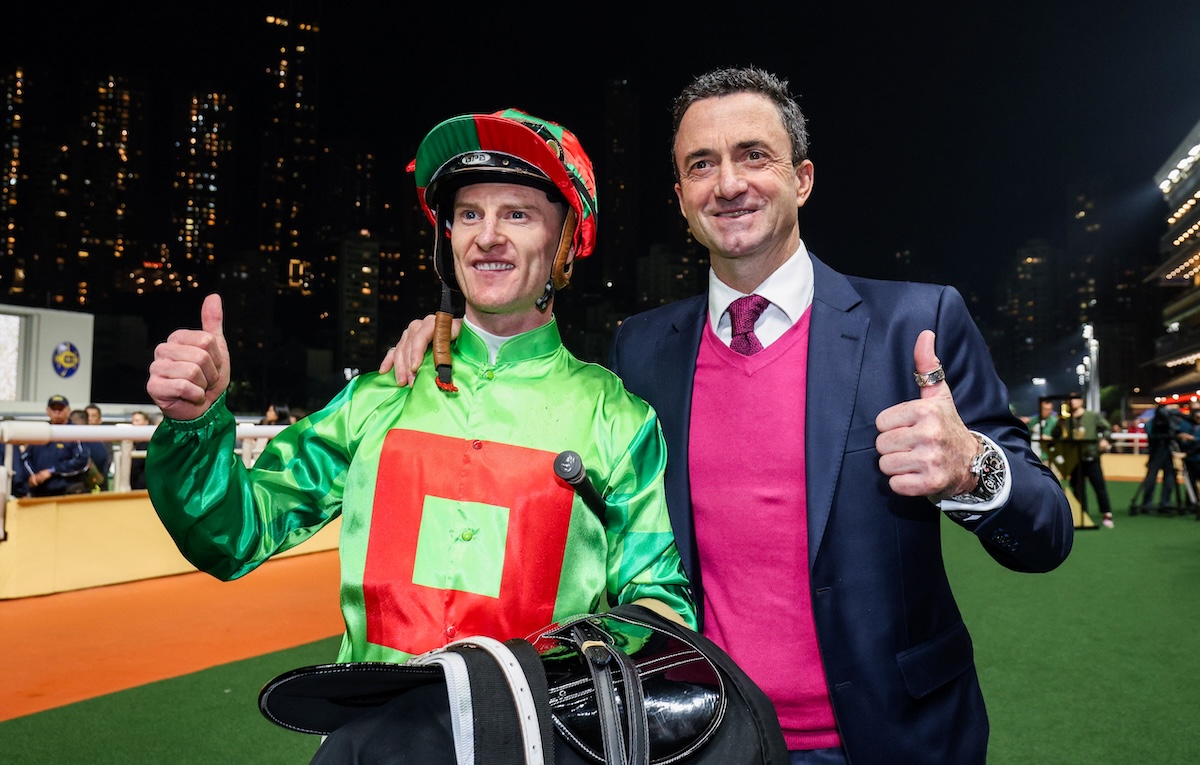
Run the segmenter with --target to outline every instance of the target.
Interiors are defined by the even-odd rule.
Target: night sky
[[[690,76],[717,66],[755,64],[787,77],[809,119],[816,178],[814,197],[802,212],[803,236],[816,254],[845,271],[865,274],[888,262],[896,250],[910,247],[935,278],[969,289],[995,283],[995,264],[1009,275],[1015,247],[1036,236],[1062,245],[1069,187],[1098,183],[1117,204],[1106,228],[1114,238],[1153,252],[1166,212],[1152,176],[1200,118],[1200,96],[1192,62],[1200,19],[1179,2],[1017,2],[999,4],[803,2],[783,4],[693,3],[632,5],[657,18],[641,18],[622,6],[493,3],[484,11],[460,4],[428,3],[424,12],[407,10],[397,3],[325,2],[322,17],[322,108],[328,138],[354,136],[375,147],[386,172],[401,173],[425,130],[451,114],[516,106],[563,123],[579,135],[585,147],[600,146],[603,84],[611,77],[627,77],[640,97],[647,175],[643,201],[671,193],[666,145],[670,100]],[[20,31],[3,33],[0,63],[112,66],[182,83],[206,76],[188,57],[202,53],[213,78],[243,76],[260,64],[244,61],[243,27],[259,18],[251,3],[166,4],[119,22],[96,10],[29,9],[0,11]]]

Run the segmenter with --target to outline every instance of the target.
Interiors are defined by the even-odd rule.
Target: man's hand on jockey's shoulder
[[[201,329],[180,329],[173,332],[166,341],[156,347],[147,385],[147,393],[167,418],[184,421],[196,419],[205,413],[228,386],[230,378],[230,356],[223,332],[223,310],[220,295],[212,294],[206,297],[201,309]]]
[[[402,387],[412,385],[426,353],[432,343],[435,325],[435,316],[431,314],[421,319],[413,320],[405,330],[397,344],[386,353],[379,368],[381,374],[394,369],[396,381]],[[461,319],[454,319],[452,327],[451,340],[456,339],[461,329]]]

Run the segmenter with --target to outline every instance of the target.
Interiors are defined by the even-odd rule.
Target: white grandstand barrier
[[[1145,433],[1140,431],[1133,432],[1120,432],[1112,433],[1109,439],[1113,446],[1113,451],[1126,453],[1139,454],[1143,452],[1147,449],[1147,437]]]
[[[0,421],[0,442],[3,446],[4,465],[0,467],[0,488],[3,500],[12,499],[12,467],[17,456],[15,447],[32,444],[43,444],[53,441],[67,441],[108,442],[114,445],[114,456],[111,477],[113,491],[129,491],[130,467],[134,458],[145,457],[145,451],[133,449],[135,442],[149,442],[158,426],[137,426],[126,423],[107,425],[55,425],[42,421],[8,419]],[[247,466],[251,466],[269,440],[283,430],[286,426],[239,423],[236,427],[237,438],[246,448],[239,447],[237,451]],[[0,508],[0,540],[4,539],[3,513]]]

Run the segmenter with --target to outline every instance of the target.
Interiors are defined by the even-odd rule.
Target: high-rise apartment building
[[[148,139],[145,128],[144,91],[127,78],[116,74],[106,74],[85,82],[82,122],[79,140],[72,157],[69,185],[72,212],[78,225],[78,245],[73,257],[60,265],[61,282],[50,288],[61,290],[61,299],[83,308],[109,308],[119,294],[133,292],[130,274],[140,263],[142,248],[150,243],[139,237],[145,230],[146,197],[144,155]]]
[[[12,71],[0,73],[0,172],[0,296],[12,296],[24,293],[27,261],[31,253],[29,244],[26,240],[29,228],[27,218],[21,214],[28,205],[22,205],[28,195],[33,193],[30,181],[30,161],[26,74],[21,66]]]
[[[177,141],[170,211],[172,239],[164,249],[168,262],[161,264],[173,275],[172,282],[174,291],[213,286],[211,277],[217,268],[218,255],[225,261],[233,259],[236,243],[231,236],[232,178],[230,173],[234,150],[233,112],[228,94],[208,92],[189,97],[179,126],[182,137]]]
[[[52,83],[21,67],[0,74],[0,148],[3,158],[0,168],[0,296],[18,303],[59,308],[92,310],[109,304],[119,287],[118,267],[130,261],[136,251],[137,225],[142,188],[143,132],[141,95],[123,78],[111,75],[86,79],[78,101],[65,97]],[[73,127],[57,124],[62,102],[78,104]]]
[[[311,273],[317,256],[316,183],[320,151],[318,138],[319,27],[301,4],[293,4],[296,13],[265,17],[263,35],[270,47],[270,62],[267,68],[260,129],[261,183],[260,253],[280,274],[280,289],[286,293],[303,296],[311,294],[314,284]]]
[[[1007,330],[1004,346],[993,347],[993,355],[1001,369],[1012,372],[1013,381],[1025,380],[1033,376],[1049,376],[1053,373],[1048,365],[1054,362],[1052,356],[1061,336],[1074,331],[1057,308],[1067,302],[1057,298],[1066,290],[1063,269],[1064,253],[1044,240],[1029,240],[1017,250],[1015,269],[1006,289],[1002,312]]]
[[[380,243],[364,229],[357,238],[348,236],[341,239],[338,258],[341,267],[337,281],[339,288],[338,336],[339,346],[337,356],[347,368],[362,370],[370,370],[377,366],[379,360],[378,341],[380,278]]]

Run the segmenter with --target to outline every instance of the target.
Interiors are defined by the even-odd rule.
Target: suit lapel
[[[699,572],[690,498],[689,457],[689,424],[697,357],[702,332],[707,315],[707,296],[703,294],[680,302],[668,329],[658,341],[653,356],[658,389],[654,402],[668,447],[668,465],[665,484],[671,518],[684,568],[693,582],[698,582]]]
[[[852,310],[861,303],[861,299],[845,277],[834,271],[811,255],[814,269],[814,299],[811,312],[806,393],[806,464],[809,565],[812,569],[826,529],[846,447],[860,376],[869,325],[865,312]]]

